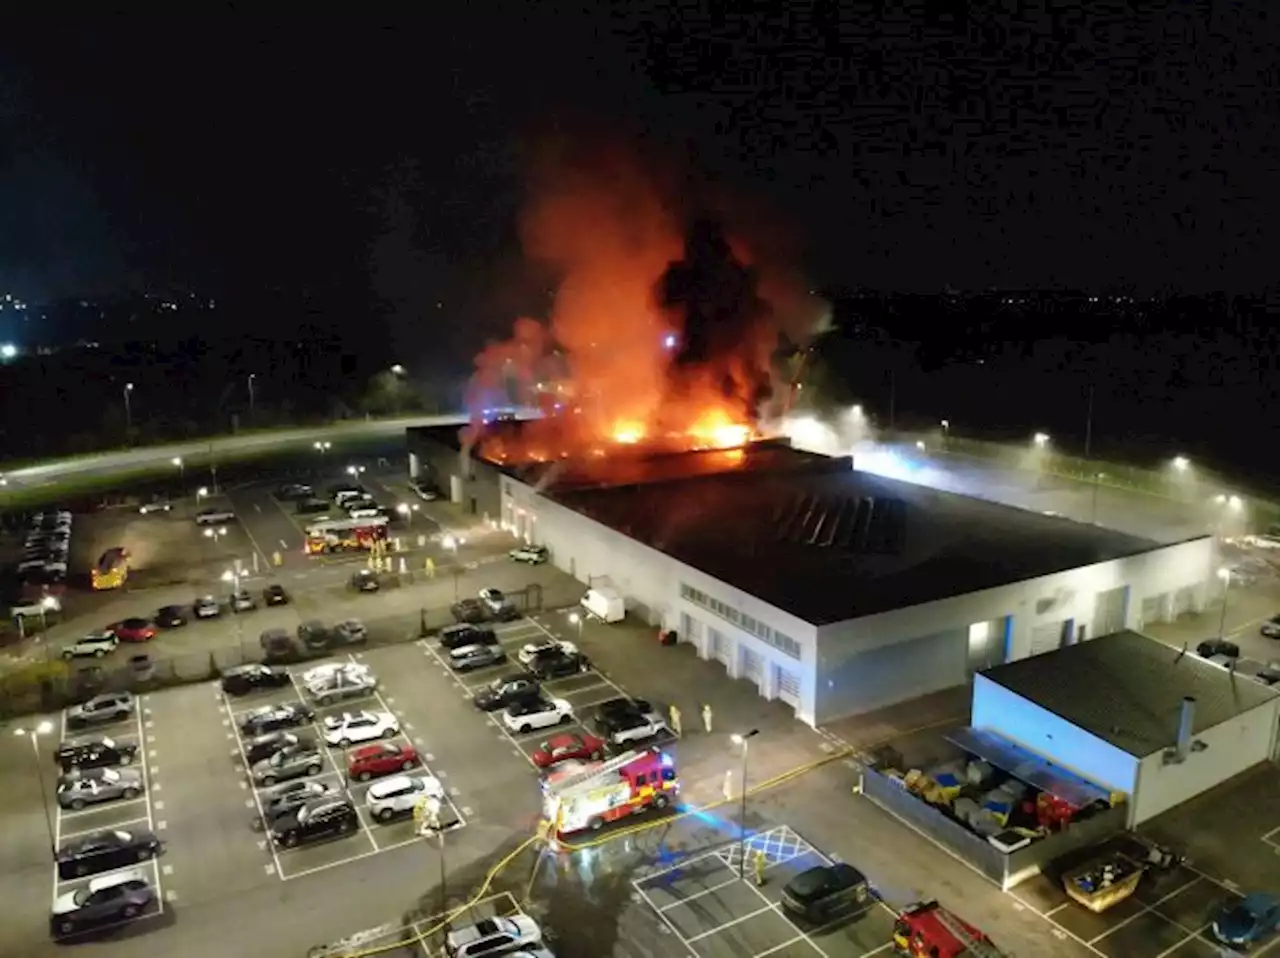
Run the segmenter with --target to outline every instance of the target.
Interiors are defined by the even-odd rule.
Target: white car
[[[376,690],[379,682],[370,670],[357,667],[328,672],[305,685],[307,691],[314,699],[317,705],[323,707],[343,699],[364,697]]]
[[[145,515],[162,512],[170,512],[172,508],[172,504],[167,500],[157,500],[143,504],[138,511],[140,515]]]
[[[533,565],[543,564],[549,560],[549,552],[545,546],[537,545],[524,545],[509,551],[508,556],[513,561],[527,563]]]
[[[655,712],[641,714],[624,714],[616,717],[608,725],[607,737],[611,744],[618,746],[633,742],[643,741],[669,731],[669,727],[663,718]]]
[[[301,677],[303,683],[307,685],[323,682],[339,674],[371,673],[371,669],[367,665],[351,662],[330,662],[310,668],[303,673]]]
[[[55,596],[46,596],[40,599],[22,603],[11,608],[11,618],[38,617],[61,611],[62,607],[59,599]]]
[[[576,656],[579,650],[573,642],[551,639],[541,641],[524,645],[520,650],[517,657],[521,665],[527,666],[540,654],[558,649],[566,656]]]
[[[193,604],[193,614],[198,619],[204,619],[215,618],[221,615],[221,606],[217,599],[210,595],[206,595],[196,599]]]
[[[16,568],[16,572],[20,575],[27,572],[41,570],[51,573],[59,573],[65,576],[67,569],[67,562],[55,559],[36,558],[22,561]]]
[[[503,712],[503,723],[510,732],[528,733],[535,730],[573,722],[574,717],[572,706],[567,700],[538,698],[514,703],[508,706]]]
[[[483,919],[473,925],[457,928],[446,935],[446,953],[452,958],[475,958],[482,955],[509,955],[514,952],[536,948],[541,942],[541,930],[534,920],[521,913],[510,917]]]
[[[107,631],[102,631],[89,634],[64,648],[62,654],[64,658],[69,659],[88,657],[102,657],[116,649],[118,645],[118,640],[114,633]]]
[[[235,515],[232,511],[224,509],[207,509],[198,513],[195,518],[195,522],[199,525],[212,525],[229,522],[235,519]]]
[[[410,813],[423,799],[432,798],[443,801],[445,795],[444,788],[437,778],[427,775],[397,775],[373,784],[367,792],[366,801],[370,815],[379,822],[387,822],[399,816]]]
[[[325,718],[323,725],[325,742],[333,747],[347,748],[355,744],[382,738],[389,738],[398,734],[400,730],[399,720],[389,712],[364,711]]]

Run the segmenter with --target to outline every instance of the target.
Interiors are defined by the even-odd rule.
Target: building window
[[[798,660],[803,656],[800,643],[784,633],[775,630],[751,616],[742,613],[736,608],[720,600],[711,597],[686,583],[680,583],[681,597],[694,604],[707,609],[714,614],[762,640],[767,644]]]

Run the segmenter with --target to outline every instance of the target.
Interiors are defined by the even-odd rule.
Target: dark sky
[[[911,290],[1057,284],[1146,291],[1256,290],[1274,281],[1280,138],[1280,21],[1263,2],[1142,3],[1143,14],[1123,13],[1129,4],[1046,5],[1019,18],[948,14],[967,5],[930,0],[912,17],[870,13],[881,4],[790,4],[785,18],[727,15],[696,3],[629,5],[626,20],[602,12],[561,19],[512,2],[383,29],[316,17],[268,26],[252,18],[92,21],[22,30],[0,58],[0,285],[30,299],[171,282],[233,292],[273,284],[358,299],[371,289],[393,320],[409,322],[440,302],[504,297],[519,193],[518,134],[562,116],[613,119],[688,149],[704,170],[779,206],[801,228],[814,281]]]

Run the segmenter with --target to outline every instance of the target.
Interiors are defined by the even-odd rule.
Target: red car
[[[156,636],[156,628],[147,620],[139,618],[130,618],[108,626],[107,631],[113,632],[121,642],[148,642]]]
[[[557,735],[542,743],[538,751],[533,753],[532,760],[539,769],[550,769],[562,762],[570,760],[583,760],[600,761],[606,753],[606,743],[601,739],[588,734],[569,733]]]
[[[410,745],[400,746],[381,742],[355,748],[348,753],[347,775],[350,780],[367,781],[372,778],[414,768],[419,762],[417,751]]]

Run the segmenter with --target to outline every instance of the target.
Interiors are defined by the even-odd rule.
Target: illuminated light
[[[677,343],[677,337],[673,334],[667,334],[663,340],[663,346],[667,349],[674,349]]]
[[[1034,435],[1033,440],[1036,446],[1041,447],[1047,445],[1050,440],[1050,436],[1046,433],[1042,432],[1038,432]]]
[[[674,767],[674,760],[668,753],[662,753],[661,758],[661,765],[664,767]]]
[[[17,347],[11,343],[0,344],[0,359],[12,359],[16,357],[18,352]]]
[[[642,426],[636,423],[628,422],[621,422],[615,425],[612,435],[613,441],[623,444],[636,444],[644,438],[645,432]]]
[[[1172,462],[1175,469],[1180,472],[1186,471],[1190,465],[1189,458],[1179,455],[1174,457]]]

